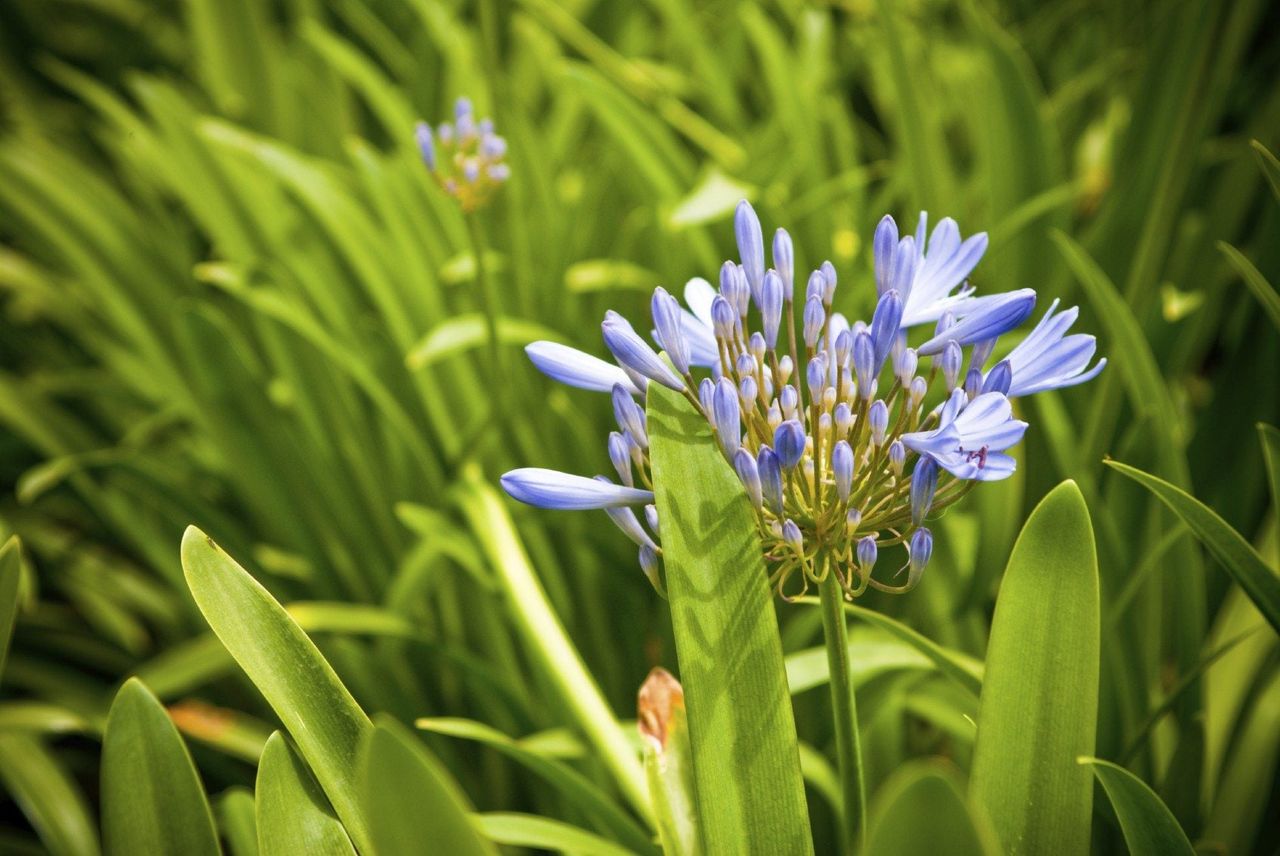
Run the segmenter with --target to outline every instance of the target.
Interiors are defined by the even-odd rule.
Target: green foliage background
[[[652,287],[713,275],[732,252],[731,205],[748,196],[767,227],[791,230],[802,271],[829,257],[841,272],[840,309],[862,315],[872,306],[869,236],[885,211],[911,223],[920,208],[992,237],[973,282],[983,290],[1035,286],[1042,302],[1077,303],[1111,365],[1096,383],[1025,403],[1031,423],[1016,479],[986,487],[941,519],[934,564],[911,598],[861,604],[896,616],[968,663],[984,659],[999,578],[1025,516],[1059,480],[1076,479],[1094,521],[1101,588],[1101,675],[1095,756],[1124,765],[1155,789],[1192,841],[1237,854],[1276,851],[1280,649],[1257,609],[1162,501],[1102,462],[1111,455],[1193,493],[1254,544],[1272,573],[1280,562],[1274,502],[1255,424],[1280,422],[1279,228],[1280,16],[1265,0],[833,3],[354,0],[10,0],[0,7],[0,534],[19,534],[26,554],[15,633],[0,685],[0,779],[14,800],[0,807],[0,849],[92,853],[103,732],[116,690],[135,675],[167,706],[186,739],[226,841],[277,716],[212,635],[184,581],[178,546],[188,523],[207,531],[290,611],[367,713],[476,719],[514,738],[538,733],[547,754],[612,793],[610,765],[583,747],[575,685],[548,678],[500,565],[524,560],[467,491],[515,465],[607,472],[608,400],[555,386],[524,362],[517,345],[538,336],[602,353],[597,324],[606,307],[640,318]],[[599,515],[554,514],[506,505],[549,601],[609,705],[624,720],[651,665],[675,666],[669,611],[637,570],[632,546]],[[950,778],[970,770],[978,699],[876,624],[854,623],[860,722],[870,788],[955,802]],[[461,216],[425,175],[411,137],[415,119],[443,119],[465,93],[510,141],[513,179],[481,218],[510,336],[502,385],[486,383],[473,262]],[[630,818],[604,822],[501,751],[444,732],[425,738],[477,809],[540,813],[624,842]],[[793,697],[818,852],[837,836],[820,760],[832,742],[827,695],[806,689]],[[794,672],[822,629],[816,608],[779,606],[782,643]],[[1123,852],[1118,810],[1094,798],[1093,849]],[[916,788],[890,776],[909,761],[938,755],[954,766]],[[1107,789],[1136,789],[1108,772]]]

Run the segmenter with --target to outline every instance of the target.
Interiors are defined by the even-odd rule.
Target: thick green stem
[[[645,775],[637,752],[556,615],[530,563],[515,526],[494,489],[485,482],[478,468],[472,465],[463,475],[464,486],[458,493],[458,502],[495,572],[504,593],[514,627],[536,667],[541,670],[601,762],[611,772],[621,793],[640,817],[651,823],[653,815]]]
[[[850,671],[847,631],[843,607],[843,592],[833,565],[829,565],[819,587],[825,640],[827,650],[839,777],[842,791],[844,815],[840,853],[851,854],[859,852],[865,830],[866,796],[854,691]]]

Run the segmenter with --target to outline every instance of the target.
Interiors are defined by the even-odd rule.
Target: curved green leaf
[[[855,688],[878,676],[889,672],[907,670],[934,670],[935,664],[915,648],[876,631],[866,632],[869,628],[858,628],[851,632],[848,646],[851,675]],[[826,647],[818,646],[787,654],[785,661],[789,692],[794,695],[827,683],[831,674]]]
[[[636,851],[651,851],[653,847],[649,834],[640,827],[614,802],[606,796],[593,784],[570,766],[528,747],[523,741],[515,739],[483,723],[457,718],[423,718],[415,722],[415,727],[431,732],[479,742],[515,760],[542,778],[585,814],[596,819],[616,837]]]
[[[1106,464],[1147,488],[1179,517],[1246,593],[1275,630],[1280,634],[1280,575],[1264,561],[1255,549],[1214,511],[1181,489],[1157,477],[1120,462],[1108,460]]]
[[[1080,758],[1079,763],[1090,766],[1106,792],[1119,821],[1130,856],[1194,856],[1194,849],[1172,813],[1149,786],[1128,770],[1114,763],[1094,758]]]
[[[414,735],[393,719],[380,717],[364,743],[360,776],[360,792],[368,818],[374,850],[379,856],[414,856],[423,852],[424,842],[430,842],[430,852],[460,856],[497,856],[497,850],[479,834],[467,815],[471,809],[465,796],[448,772]]]
[[[500,844],[559,851],[566,853],[581,853],[596,856],[631,856],[632,851],[591,833],[566,823],[533,815],[514,813],[488,813],[474,816],[476,825],[486,838]]]
[[[1076,758],[1093,753],[1097,714],[1100,649],[1099,581],[1094,541],[1088,509],[1077,486],[1068,480],[1052,490],[1030,515],[1014,547],[998,594],[987,657],[969,793],[986,811],[1006,852],[1013,854],[1050,852],[1069,856],[1088,852],[1093,788],[1090,774],[1076,763]]]
[[[1280,295],[1251,261],[1233,246],[1220,240],[1217,246],[1248,287],[1276,328],[1280,331]]]
[[[215,802],[214,810],[216,819],[230,856],[259,856],[255,814],[256,810],[254,793],[245,787],[235,786],[222,793]]]
[[[13,799],[38,835],[42,845],[54,856],[96,856],[100,851],[98,836],[93,817],[84,795],[56,755],[37,738],[27,734],[8,733],[0,735],[0,780],[6,793]]]
[[[303,761],[297,755],[283,734],[276,730],[267,741],[259,761],[255,789],[258,850],[264,856],[290,856],[297,853],[317,854],[321,856],[354,856],[355,852],[349,837]]]
[[[934,763],[918,763],[901,768],[882,787],[873,802],[867,845],[864,852],[870,856],[920,856],[935,853],[945,853],[949,856],[996,856],[1000,851],[988,826],[967,802],[954,774]]]
[[[410,350],[405,359],[406,366],[412,370],[424,369],[441,360],[483,345],[488,341],[488,335],[485,317],[479,313],[464,313],[445,320],[432,329]],[[500,317],[497,326],[498,337],[501,343],[509,345],[524,345],[533,340],[546,339],[559,342],[565,340],[563,335],[543,325],[520,318]]]
[[[2,675],[18,612],[22,557],[20,539],[15,535],[9,538],[0,549],[0,675]]]
[[[184,573],[196,603],[216,635],[273,708],[291,736],[357,847],[363,850],[367,843],[366,824],[356,791],[356,770],[360,741],[371,729],[370,722],[318,649],[272,596],[205,534],[191,526],[184,535],[181,554]]]
[[[648,395],[648,426],[659,514],[663,524],[664,565],[681,678],[686,700],[702,839],[712,848],[732,848],[745,841],[777,854],[812,853],[796,735],[776,617],[750,506],[741,484],[723,458],[705,422],[679,394],[652,383]]]
[[[220,852],[212,815],[199,777],[184,742],[162,705],[140,681],[131,678],[120,689],[110,709],[103,744],[101,766],[102,829],[104,849],[108,854],[173,853],[217,856]]]

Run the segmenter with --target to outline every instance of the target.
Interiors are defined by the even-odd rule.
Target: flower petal
[[[610,392],[615,384],[620,384],[629,392],[636,394],[641,392],[626,373],[618,366],[571,347],[548,341],[535,341],[525,347],[526,354],[538,369],[553,379],[573,387],[602,392]]]
[[[601,509],[654,503],[654,494],[650,491],[620,486],[610,482],[541,468],[520,468],[508,472],[501,477],[501,484],[508,494],[521,502],[540,507],[567,510]]]

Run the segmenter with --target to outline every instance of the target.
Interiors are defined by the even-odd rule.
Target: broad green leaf
[[[867,856],[924,856],[943,852],[949,856],[995,856],[1001,852],[987,824],[967,802],[956,776],[946,768],[934,763],[918,762],[899,769],[881,788],[873,802],[867,844],[864,851]]]
[[[706,423],[679,394],[653,383],[648,392],[648,421],[657,505],[663,525],[664,565],[681,680],[684,687],[693,752],[698,811],[704,840],[712,853],[747,842],[776,854],[811,853],[812,849],[793,718],[776,618],[751,509],[743,488],[720,453]]]
[[[1146,487],[1176,514],[1241,587],[1276,631],[1280,633],[1280,574],[1268,565],[1253,547],[1214,511],[1184,491],[1163,480],[1123,463],[1107,460],[1107,465]]]
[[[1106,792],[1119,821],[1130,856],[1192,856],[1195,852],[1171,811],[1148,785],[1128,770],[1114,763],[1094,758],[1080,758],[1079,762],[1090,767]]]
[[[255,789],[256,810],[255,814],[259,852],[264,856],[287,856],[298,853],[317,854],[321,856],[354,856],[355,852],[347,833],[301,758],[297,755],[283,734],[277,730],[268,740],[259,761]]]
[[[112,704],[103,741],[101,768],[102,829],[104,850],[109,854],[174,853],[217,856],[220,851],[211,812],[199,777],[184,742],[162,705],[140,681],[131,678],[123,685]]]
[[[1051,491],[1030,515],[1014,547],[998,595],[988,648],[969,793],[986,811],[1005,851],[1012,854],[1052,852],[1066,856],[1088,852],[1093,789],[1091,777],[1075,760],[1093,752],[1099,692],[1100,632],[1098,567],[1089,513],[1078,487],[1068,480]]]
[[[19,733],[0,733],[0,782],[8,796],[12,798],[37,834],[44,848],[55,856],[96,856],[100,851],[98,835],[93,815],[83,794],[58,757],[35,736]]]
[[[369,720],[316,647],[273,597],[204,533],[189,526],[182,541],[182,565],[194,599],[211,628],[272,707],[292,738],[358,848],[367,845],[366,824],[356,791],[356,771],[360,742],[371,729]]]
[[[425,842],[431,842],[430,851],[453,856],[496,856],[496,850],[478,833],[468,817],[471,808],[464,794],[445,768],[410,731],[389,717],[380,717],[364,742],[360,776],[360,792],[368,817],[374,852],[381,856],[409,856],[422,853]]]
[[[431,732],[479,742],[515,760],[542,778],[564,796],[569,802],[589,816],[594,817],[616,837],[637,851],[652,850],[652,844],[648,833],[640,827],[612,800],[605,795],[592,783],[571,767],[485,724],[466,719],[448,718],[423,718],[415,722],[416,727]]]
[[[18,612],[22,561],[20,539],[15,535],[9,538],[0,549],[0,677],[2,675]]]
[[[632,851],[587,831],[560,821],[533,815],[514,813],[487,813],[474,816],[475,824],[483,835],[493,842],[512,846],[552,850],[568,853],[592,854],[596,856],[630,856]],[[405,852],[420,853],[419,849]]]
[[[226,843],[229,856],[259,856],[255,815],[256,810],[254,793],[245,787],[236,786],[229,789],[219,796],[215,802],[214,810],[216,819],[223,838]]]
[[[412,370],[420,370],[448,357],[485,345],[488,339],[485,317],[478,313],[464,313],[445,320],[428,332],[410,351],[406,357],[406,366]],[[540,324],[518,318],[503,317],[498,319],[498,338],[502,343],[510,345],[523,345],[533,340],[544,339],[563,341],[563,335]]]
[[[1220,241],[1217,245],[1230,264],[1241,277],[1252,294],[1260,304],[1276,329],[1280,331],[1280,295],[1248,258],[1231,245]]]

